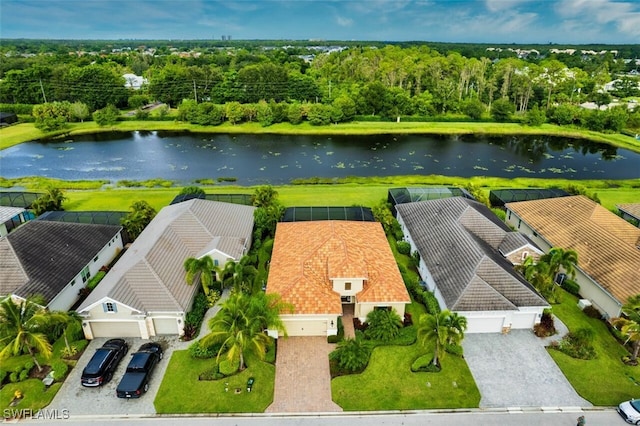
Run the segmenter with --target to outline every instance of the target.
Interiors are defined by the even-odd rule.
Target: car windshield
[[[104,364],[109,357],[110,350],[101,348],[96,351],[96,352],[90,361],[87,365],[84,370],[84,375],[93,375],[100,374]]]
[[[631,406],[638,412],[640,413],[640,399],[636,399],[638,400],[633,400],[629,401]]]

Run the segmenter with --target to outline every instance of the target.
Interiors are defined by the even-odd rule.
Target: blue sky
[[[2,0],[0,4],[0,38],[108,39],[217,39],[229,34],[233,39],[352,40],[402,41],[410,40],[456,42],[517,43],[602,43],[633,44],[640,43],[640,0],[479,0],[475,1],[415,0],[225,0]]]

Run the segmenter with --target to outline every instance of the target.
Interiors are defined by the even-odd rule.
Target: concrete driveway
[[[545,341],[537,337],[529,330],[513,330],[507,334],[467,334],[463,341],[464,355],[481,393],[480,407],[587,407],[592,405],[577,394],[545,348]]]
[[[116,397],[116,388],[123,375],[132,353],[136,351],[142,344],[149,341],[137,338],[125,338],[129,346],[129,351],[119,365],[112,380],[103,386],[95,388],[85,388],[79,383],[82,371],[94,353],[108,338],[97,338],[92,340],[79,360],[77,365],[70,373],[47,409],[68,410],[71,417],[89,415],[131,415],[152,414],[156,413],[153,403],[173,350],[182,343],[178,341],[176,337],[163,337],[153,340],[162,343],[164,350],[164,357],[157,365],[150,380],[148,392],[137,399],[122,399]]]
[[[266,413],[338,412],[343,410],[332,401],[329,364],[328,355],[335,346],[327,342],[327,337],[297,337],[279,338],[277,344],[276,372],[274,396],[274,402],[267,408]]]

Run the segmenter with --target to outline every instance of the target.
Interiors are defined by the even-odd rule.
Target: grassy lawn
[[[470,371],[464,359],[450,355],[446,356],[442,361],[443,370],[439,373],[413,373],[410,369],[412,362],[418,357],[430,351],[418,344],[408,346],[382,346],[374,349],[369,364],[363,373],[338,377],[332,380],[332,399],[346,411],[394,410],[479,407],[480,395]]]
[[[213,367],[215,359],[200,360],[192,358],[187,350],[174,351],[154,403],[156,410],[158,414],[180,413],[240,413],[263,412],[273,401],[275,377],[275,367],[271,364],[255,360],[248,360],[249,367],[240,373],[222,380],[212,381],[199,381],[198,376],[205,371]],[[246,392],[246,384],[249,377],[255,377],[255,383],[251,393]],[[233,391],[236,387],[242,389],[241,393],[236,395]],[[225,385],[228,381],[230,390],[225,393]]]
[[[640,394],[640,367],[625,366],[621,361],[621,357],[628,353],[615,339],[602,321],[588,317],[577,306],[577,298],[565,292],[562,304],[552,306],[553,313],[571,330],[586,327],[596,330],[596,335],[593,343],[598,357],[592,360],[580,360],[572,358],[559,351],[550,349],[550,354],[578,393],[593,404],[599,406],[617,406],[620,402],[633,398],[637,398]]]

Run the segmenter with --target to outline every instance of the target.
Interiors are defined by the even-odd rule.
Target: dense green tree
[[[505,122],[510,120],[512,115],[515,111],[515,106],[507,99],[503,99],[505,98],[494,101],[491,107],[491,114],[494,119],[499,122]]]
[[[267,207],[277,202],[278,196],[278,192],[270,185],[264,185],[257,187],[251,197],[252,205],[256,207]]]
[[[545,123],[546,119],[546,113],[538,107],[537,103],[524,115],[523,123],[529,126],[540,126]]]
[[[182,188],[180,192],[179,191],[178,196],[192,196],[196,198],[202,198],[206,195],[204,190],[201,187],[197,186],[187,186]]]
[[[32,203],[31,207],[34,211],[37,217],[38,216],[48,211],[59,211],[63,210],[62,204],[67,198],[64,194],[61,189],[52,186],[48,186],[45,193],[39,197]]]
[[[139,200],[132,203],[126,216],[121,219],[121,224],[128,235],[132,240],[138,237],[147,225],[152,221],[156,214],[156,210],[143,200]]]
[[[87,105],[91,111],[106,107],[108,105],[125,106],[128,98],[128,92],[125,86],[125,81],[123,77],[117,73],[115,69],[107,66],[96,64],[80,67],[71,67],[66,75],[67,91],[66,100],[73,102],[78,101]]]
[[[332,113],[332,108],[330,105],[326,105],[318,103],[314,103],[316,104],[311,104],[307,111],[307,118],[310,124],[315,126],[322,125],[327,125],[331,123]]]
[[[227,119],[231,124],[235,124],[239,123],[244,119],[245,113],[243,106],[240,102],[232,101],[234,102],[229,102],[225,104],[225,115]]]
[[[462,103],[462,109],[463,113],[472,119],[477,120],[481,118],[483,113],[485,109],[484,104],[480,100],[476,98],[472,98],[467,100]]]
[[[42,131],[52,131],[65,128],[72,118],[72,107],[69,102],[63,101],[65,102],[53,102],[35,105],[32,113],[35,119],[35,126]]]
[[[79,101],[77,101],[71,104],[70,111],[72,116],[76,121],[85,122],[83,121],[91,116],[89,108],[87,105]]]
[[[120,111],[113,105],[109,105],[101,109],[97,110],[93,113],[93,120],[100,126],[106,126],[115,124],[117,122],[120,115]]]
[[[149,93],[157,100],[168,104],[173,107],[177,107],[184,99],[194,99],[195,97],[193,81],[190,77],[189,73],[186,67],[174,64],[172,64],[161,68],[153,70],[149,86]]]
[[[257,120],[263,127],[267,127],[273,124],[274,119],[274,115],[270,104],[263,100],[262,100],[256,105],[257,113]]]
[[[299,124],[303,121],[305,117],[303,108],[301,104],[297,103],[293,103],[289,105],[287,112],[287,117],[288,121],[292,124]]]

